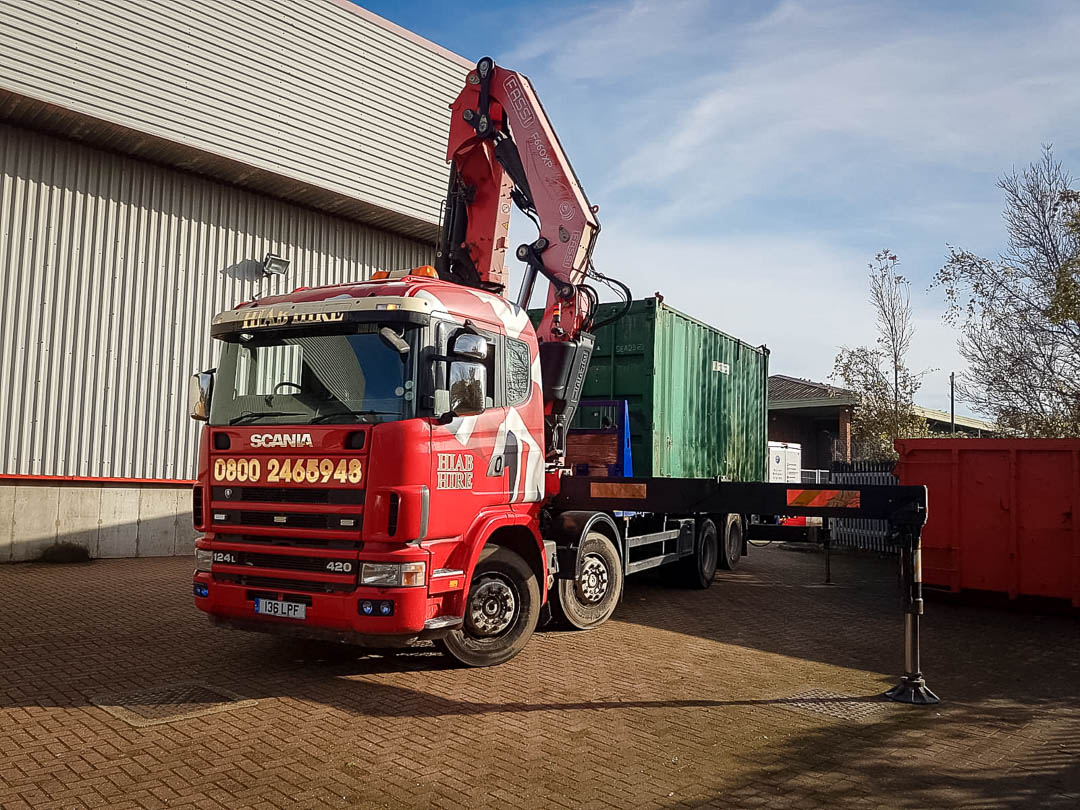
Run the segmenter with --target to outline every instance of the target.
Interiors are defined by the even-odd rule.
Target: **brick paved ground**
[[[948,701],[936,710],[852,700],[848,705],[873,712],[860,720],[844,720],[793,705],[791,698],[813,689],[870,697],[892,684],[901,664],[901,625],[892,566],[887,561],[843,554],[833,564],[838,587],[821,587],[821,557],[769,549],[755,553],[706,593],[669,589],[654,581],[632,583],[614,621],[592,633],[544,632],[512,663],[492,670],[456,670],[432,653],[385,657],[210,628],[191,604],[188,559],[101,560],[84,566],[0,565],[0,808],[85,808],[546,807],[1079,807],[1080,803],[1080,624],[1075,617],[1008,613],[947,604],[931,604],[925,627],[924,659],[932,686]],[[89,702],[92,696],[195,679],[257,699],[256,706],[137,729]]]

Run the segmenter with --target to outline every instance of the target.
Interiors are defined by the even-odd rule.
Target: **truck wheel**
[[[686,586],[699,589],[708,588],[713,582],[717,567],[719,550],[718,533],[716,525],[712,519],[705,519],[700,523],[694,546],[694,553],[680,562],[682,569],[680,578]]]
[[[590,531],[582,542],[579,552],[581,562],[580,575],[572,579],[558,579],[553,590],[553,607],[559,619],[574,628],[584,630],[595,628],[607,621],[616,608],[622,588],[623,578],[622,564],[617,550],[610,538],[601,532]]]
[[[540,592],[535,573],[520,555],[503,547],[491,545],[484,548],[473,574],[466,602],[463,625],[436,642],[441,650],[465,666],[475,667],[491,666],[503,663],[517,655],[528,641],[537,625],[540,609]]]
[[[734,570],[737,566],[741,556],[743,545],[743,524],[740,516],[736,514],[728,514],[724,521],[725,526],[724,539],[721,549],[719,564],[724,570]]]

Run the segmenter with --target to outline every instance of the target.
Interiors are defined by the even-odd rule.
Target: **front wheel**
[[[607,621],[616,609],[622,588],[623,578],[622,562],[613,541],[601,532],[589,531],[582,543],[578,555],[580,562],[578,574],[574,579],[558,579],[553,591],[553,606],[559,618],[572,627],[583,630],[595,628]]]
[[[465,666],[478,667],[498,665],[511,659],[523,649],[536,627],[540,610],[540,592],[535,573],[519,554],[499,546],[486,546],[482,552],[473,574],[466,603],[463,625],[436,643],[441,650]]]

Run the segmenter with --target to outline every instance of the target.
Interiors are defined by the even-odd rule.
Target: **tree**
[[[875,309],[878,334],[877,347],[841,348],[835,360],[832,378],[838,380],[857,397],[851,425],[855,457],[869,459],[896,459],[895,439],[926,435],[926,422],[914,413],[914,397],[921,384],[921,374],[914,374],[907,368],[906,357],[914,333],[908,281],[895,270],[900,261],[890,250],[882,250],[869,265],[870,302]]]
[[[1052,437],[1080,435],[1080,218],[1080,195],[1070,189],[1073,181],[1046,145],[1041,158],[1020,172],[1014,170],[1002,177],[997,185],[1005,194],[1004,218],[1008,237],[1006,250],[996,261],[950,246],[947,262],[934,279],[945,292],[947,321],[960,325],[959,351],[970,367],[958,377],[960,397],[996,421],[1000,429],[1018,435]]]

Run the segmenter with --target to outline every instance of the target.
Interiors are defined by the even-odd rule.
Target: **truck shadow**
[[[411,652],[380,660],[378,656],[351,659],[340,650],[316,659],[301,646],[296,653],[308,655],[306,671],[314,677],[321,670],[320,692],[332,681],[336,686],[322,694],[322,701],[353,716],[414,721],[457,719],[466,724],[485,716],[535,715],[537,724],[560,726],[568,715],[618,729],[620,721],[647,725],[661,716],[673,723],[689,709],[702,725],[721,728],[745,718],[747,709],[808,714],[821,722],[809,727],[793,714],[790,733],[755,751],[753,764],[713,772],[738,774],[712,783],[714,797],[696,803],[678,799],[672,807],[756,804],[772,795],[777,801],[813,792],[815,806],[846,806],[864,800],[869,792],[889,807],[912,808],[956,806],[1073,808],[1080,786],[1080,699],[1060,681],[1018,677],[1006,664],[1002,679],[978,680],[971,671],[992,665],[989,654],[945,678],[950,698],[938,707],[912,707],[884,701],[879,694],[733,699],[558,699],[541,686],[533,698],[465,699],[454,697],[434,653]],[[465,673],[478,683],[474,693],[483,695],[497,680],[498,669]],[[424,672],[423,679],[388,682],[381,673]],[[866,711],[861,719],[839,719],[821,714],[847,709]],[[746,692],[735,682],[721,687]],[[720,761],[728,754],[713,752]]]
[[[705,592],[682,589],[667,582],[662,570],[628,582],[625,599],[613,619],[629,625],[672,632],[728,647],[732,646],[881,674],[892,680],[902,674],[904,630],[895,558],[855,552],[833,553],[831,585],[824,585],[823,555],[755,548],[735,572],[719,572],[713,585]],[[941,599],[929,592],[922,622],[922,667],[932,688],[955,698],[1008,693],[1023,684],[1018,693],[1038,701],[1080,700],[1080,625],[1075,614],[1056,612],[1032,613]]]

